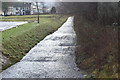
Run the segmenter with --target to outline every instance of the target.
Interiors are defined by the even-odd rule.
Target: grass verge
[[[37,19],[38,15],[23,15],[21,16],[2,16],[2,19],[0,21],[29,21],[27,22],[37,21]],[[57,17],[59,15],[53,15],[55,14],[51,15],[51,14],[42,15],[43,14],[39,15],[41,19],[42,18],[50,18],[54,16],[55,17],[56,16]]]

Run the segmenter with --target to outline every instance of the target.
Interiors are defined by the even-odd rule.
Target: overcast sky
[[[0,0],[2,2],[55,2],[55,0]]]
[[[120,0],[0,0],[2,2],[19,2],[17,1],[22,2],[116,2],[120,1]]]

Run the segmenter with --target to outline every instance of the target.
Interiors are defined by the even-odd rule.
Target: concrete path
[[[75,45],[76,35],[73,28],[73,17],[69,17],[67,21],[55,32],[53,34],[49,35],[41,41],[34,47],[30,50],[26,56],[19,62],[12,66],[6,70],[2,72],[2,77],[5,78],[81,78],[84,76],[82,75],[81,75],[80,71],[76,66],[74,58],[75,58],[74,53]]]
[[[0,21],[0,31],[3,31],[17,26],[20,25],[27,23],[28,22],[6,22]]]

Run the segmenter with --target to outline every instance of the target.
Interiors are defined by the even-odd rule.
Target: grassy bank
[[[118,26],[110,25],[102,25],[97,23],[96,21],[94,22],[84,19],[86,18],[81,17],[78,15],[79,16],[75,16],[75,30],[77,34],[77,40],[78,46],[76,50],[76,63],[77,63],[79,68],[83,70],[88,76],[87,77],[105,78],[117,78],[118,76]]]
[[[3,51],[2,49],[3,54],[6,58],[7,59],[7,63],[3,63],[3,70],[7,68],[9,66],[19,61],[29,50],[33,47],[41,40],[47,35],[52,33],[56,30],[66,21],[67,17],[65,16],[60,17],[59,15],[41,15],[40,18],[40,23],[38,24],[37,22],[33,22],[21,25],[15,28],[10,29],[2,32],[2,37],[3,41],[2,39]],[[9,16],[10,19],[12,17],[13,19],[21,19],[19,18],[24,19],[26,17],[29,17],[28,20],[29,20],[31,16],[27,16],[23,17],[24,16]],[[8,17],[4,17],[7,18],[8,18]],[[34,20],[33,18],[32,20]],[[17,20],[13,20],[15,21]],[[34,18],[34,15],[33,16]],[[24,18],[21,18],[22,17]]]

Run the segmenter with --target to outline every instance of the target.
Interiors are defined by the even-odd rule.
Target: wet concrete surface
[[[3,31],[17,26],[20,25],[27,23],[28,22],[6,22],[0,21],[0,31]]]
[[[55,32],[53,34],[49,35],[46,37],[41,41],[26,54],[21,61],[12,66],[1,73],[3,78],[83,78],[83,76],[78,68],[76,67],[75,60],[74,52],[76,43],[76,35],[73,28],[73,17],[69,17],[67,21]]]

